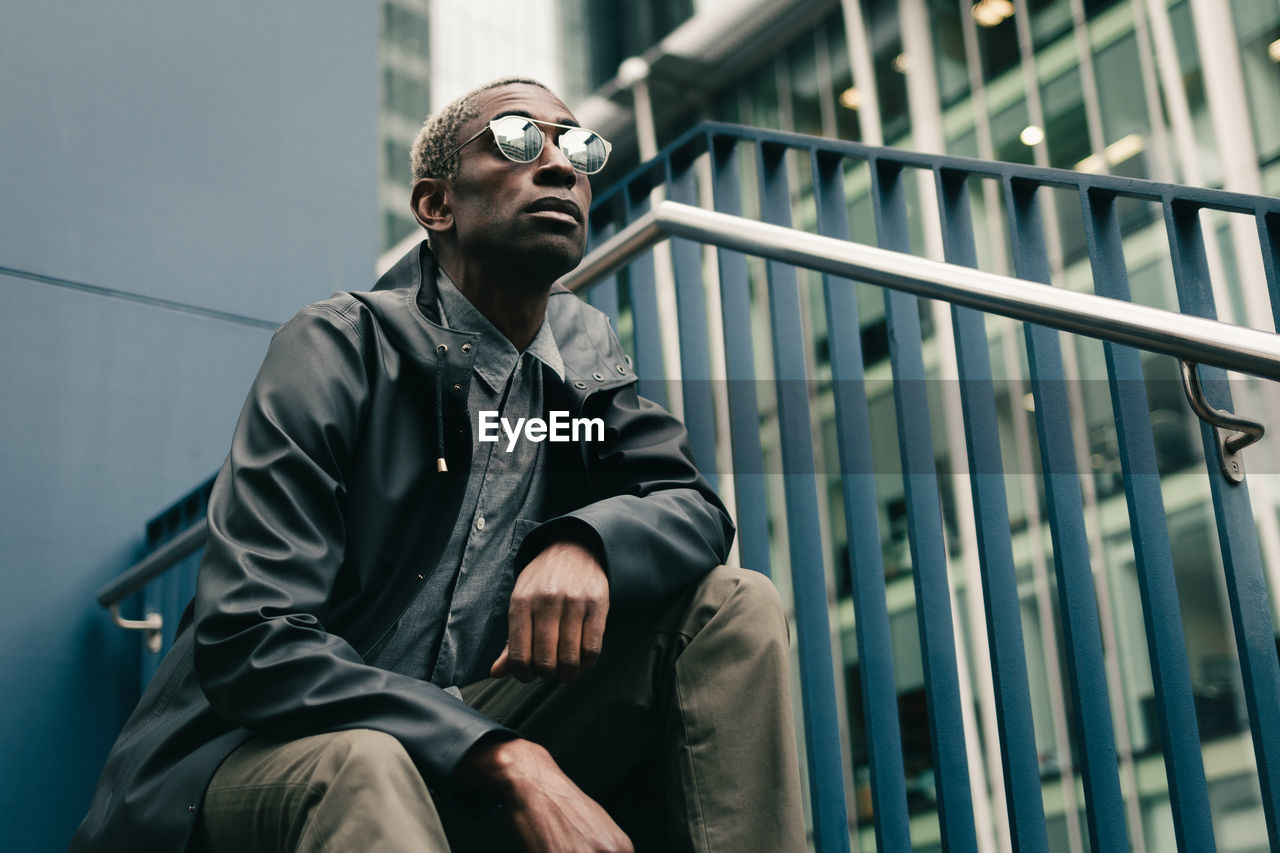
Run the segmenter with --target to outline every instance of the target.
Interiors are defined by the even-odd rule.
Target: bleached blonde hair
[[[479,96],[485,92],[503,86],[519,84],[536,86],[550,92],[549,87],[537,80],[513,76],[494,80],[466,93],[426,119],[411,148],[411,164],[413,181],[429,178],[452,179],[457,173],[460,159],[458,154],[452,153],[461,140],[457,138],[459,128],[466,122],[477,115]]]

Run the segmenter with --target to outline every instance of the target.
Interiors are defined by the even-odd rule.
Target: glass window
[[[853,86],[846,35],[842,19],[836,15],[827,28],[827,40],[830,60],[832,83],[832,94],[835,100],[835,121],[837,138],[849,140],[861,140],[861,135],[856,102],[851,106],[850,96],[844,93],[851,91]]]
[[[974,130],[970,130],[951,141],[947,147],[947,153],[957,156],[975,157],[979,156],[976,133]]]
[[[1020,100],[1008,108],[991,117],[991,131],[997,159],[1002,161],[1029,164],[1033,163],[1033,154],[1030,146],[1026,145],[1021,139],[1022,131],[1029,125],[1025,102]]]
[[[712,114],[714,120],[729,123],[740,123],[737,99],[729,92],[722,92],[720,96],[713,99]]]
[[[979,57],[981,61],[984,79],[990,81],[1004,72],[1016,67],[1019,61],[1019,50],[1017,40],[1016,26],[1011,16],[993,27],[977,26]]]
[[[948,5],[941,7],[931,7],[931,29],[940,100],[944,109],[969,94],[969,83],[959,6]]]
[[[429,112],[430,101],[429,92],[425,81],[411,77],[393,68],[386,68],[384,72],[384,106],[388,111],[410,119],[414,122],[420,122]]]
[[[383,39],[388,42],[416,56],[426,57],[430,50],[428,19],[421,13],[393,3],[386,3],[383,7]]]
[[[776,65],[770,61],[760,68],[752,78],[749,89],[749,100],[751,107],[751,125],[761,128],[776,129],[781,128],[781,119],[778,95]]]
[[[1142,85],[1143,77],[1137,51],[1137,41],[1132,33],[1119,39],[1095,54],[1095,65],[1105,139],[1109,145],[1133,132],[1146,134],[1150,125]]]
[[[1070,0],[1029,0],[1028,4],[1030,15],[1033,43],[1036,48],[1046,45],[1071,30]]]
[[[622,60],[641,55],[691,17],[693,13],[693,0],[616,0],[610,3],[563,3],[561,31],[569,31],[570,25],[585,26],[584,46],[590,51],[590,90],[596,89],[614,77]]]
[[[1280,155],[1280,122],[1275,119],[1276,104],[1280,104],[1280,5],[1270,0],[1233,0],[1233,16],[1240,42],[1240,58],[1259,159],[1264,162]]]
[[[408,148],[392,138],[383,138],[383,152],[382,173],[384,177],[394,180],[406,180],[409,174],[409,157]]]
[[[896,4],[864,4],[869,39],[874,49],[874,69],[883,137],[887,144],[893,144],[910,131],[910,125],[906,80],[899,57],[903,52],[899,24],[896,12]]]
[[[797,132],[814,135],[823,135],[823,126],[814,38],[811,32],[795,41],[787,52],[790,80],[793,129]]]
[[[1193,24],[1188,3],[1182,2],[1170,8],[1169,17],[1180,62],[1185,92],[1191,114],[1198,155],[1204,180],[1211,185],[1221,180],[1222,166],[1207,105],[1203,78]]]
[[[1090,145],[1080,75],[1077,69],[1073,69],[1046,84],[1041,89],[1042,102],[1046,125],[1044,130],[1050,166],[1062,168],[1072,168],[1090,154]]]
[[[1116,4],[1117,0],[1085,0],[1083,2],[1086,18],[1091,20],[1104,10]]]

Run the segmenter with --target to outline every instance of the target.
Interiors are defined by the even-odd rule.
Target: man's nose
[[[546,139],[538,163],[537,176],[544,181],[554,183],[561,183],[568,188],[575,185],[578,179],[578,174],[556,141]]]

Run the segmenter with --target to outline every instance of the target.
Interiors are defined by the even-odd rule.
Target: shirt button
[[[476,519],[475,526],[477,530],[483,530],[485,526],[485,520],[483,516],[480,516]]]

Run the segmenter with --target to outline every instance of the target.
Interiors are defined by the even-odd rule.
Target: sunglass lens
[[[583,129],[566,130],[560,137],[559,146],[575,169],[586,174],[593,174],[603,169],[608,153],[603,139],[594,132]]]
[[[543,141],[543,134],[535,124],[527,119],[516,116],[509,116],[492,122],[491,127],[497,144],[505,156],[512,161],[523,163],[530,162],[538,157],[541,152]]]

